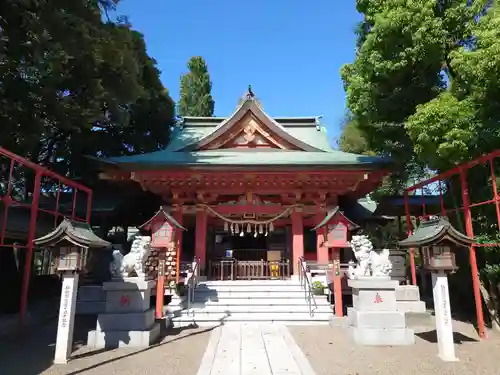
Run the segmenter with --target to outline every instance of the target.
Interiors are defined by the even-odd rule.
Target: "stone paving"
[[[277,324],[256,324],[231,324],[216,328],[212,333],[197,375],[316,375],[309,363],[291,336],[286,326]]]
[[[437,356],[436,331],[417,331],[416,345],[395,347],[373,347],[356,345],[347,336],[345,331],[341,328],[337,328],[310,326],[290,326],[288,329],[318,375],[447,375],[493,375],[500,374],[500,333],[490,331],[488,339],[480,341],[476,332],[471,324],[454,320],[453,325],[455,334],[456,352],[459,362],[443,362]]]
[[[455,363],[444,363],[437,356],[434,332],[420,332],[415,345],[404,347],[366,347],[354,345],[342,328],[331,328],[327,326],[288,326],[265,324],[230,324],[213,328],[190,327],[167,330],[161,343],[146,349],[89,350],[83,345],[85,341],[85,329],[77,330],[72,360],[66,365],[53,365],[55,334],[55,324],[44,325],[18,336],[0,339],[0,375],[7,375],[149,375],[327,375],[489,375],[500,374],[500,334],[491,331],[487,340],[479,341],[476,332],[470,324],[454,321],[457,342],[456,351],[460,361]]]
[[[75,334],[74,349],[71,361],[65,365],[53,365],[55,334],[55,323],[39,328],[30,334],[17,337],[10,336],[9,340],[0,339],[0,375],[135,375],[196,375],[210,336],[211,328],[186,327],[181,329],[168,329],[161,343],[146,349],[89,350],[84,346],[85,340],[85,329]]]

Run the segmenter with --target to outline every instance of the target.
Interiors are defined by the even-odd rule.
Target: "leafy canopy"
[[[69,176],[82,176],[89,172],[83,155],[107,156],[156,150],[168,141],[174,117],[174,104],[161,84],[156,63],[147,53],[143,36],[132,29],[124,16],[118,21],[103,21],[103,13],[115,8],[117,1],[105,0],[32,0],[5,0],[0,3],[0,119],[2,126],[0,144],[14,152]]]
[[[212,84],[209,74],[207,65],[204,59],[198,55],[189,59],[188,66],[189,72],[181,76],[180,89],[180,99],[178,105],[178,111],[180,116],[190,116],[209,117],[213,116],[214,110],[214,101],[211,94]]]

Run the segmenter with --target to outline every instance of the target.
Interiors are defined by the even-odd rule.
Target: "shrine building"
[[[170,143],[165,149],[147,154],[101,159],[101,178],[116,181],[132,180],[148,191],[161,197],[164,208],[185,230],[176,229],[176,246],[182,261],[190,261],[195,255],[199,260],[201,275],[216,279],[239,278],[263,278],[263,271],[255,271],[255,265],[279,261],[282,275],[298,274],[298,261],[301,257],[319,264],[326,264],[332,261],[332,253],[324,231],[317,229],[342,213],[338,208],[340,200],[354,202],[375,189],[389,172],[390,163],[386,158],[346,153],[333,149],[318,117],[270,117],[250,89],[230,117],[186,117],[174,128]]]

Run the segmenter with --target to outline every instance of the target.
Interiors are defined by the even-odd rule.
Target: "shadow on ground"
[[[431,331],[416,333],[415,335],[428,342],[433,343],[437,343],[437,333],[436,329]],[[470,337],[463,334],[459,332],[454,332],[453,335],[455,344],[462,344],[465,342],[479,342],[479,340]]]
[[[11,336],[7,339],[0,341],[0,374],[39,375],[53,366],[57,325],[57,321],[55,320],[44,325],[16,336]],[[187,338],[199,335],[214,330],[217,326],[200,330],[196,323],[183,327],[168,327],[162,319],[161,324],[161,333],[159,341],[150,347],[142,349],[125,349],[117,351],[112,358],[64,374],[69,375],[82,374],[101,366],[146,352],[155,348]],[[89,331],[95,329],[97,316],[76,316],[73,344],[73,352],[77,351],[71,358],[71,362],[117,349],[105,349],[89,350],[85,348]],[[222,319],[218,326],[225,324]]]

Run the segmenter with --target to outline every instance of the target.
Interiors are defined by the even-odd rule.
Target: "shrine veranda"
[[[233,114],[227,118],[215,117],[186,117],[174,129],[171,143],[163,150],[147,154],[103,159],[97,159],[101,167],[101,178],[117,182],[131,180],[163,199],[162,210],[174,220],[173,237],[178,260],[189,263],[195,256],[199,261],[201,275],[214,279],[250,279],[288,277],[298,274],[300,256],[311,262],[324,265],[342,257],[341,249],[347,247],[348,232],[357,226],[339,210],[339,201],[354,202],[375,189],[389,172],[390,163],[386,158],[346,153],[333,149],[318,117],[272,118],[264,111],[260,102],[250,92],[244,96]],[[166,276],[179,276],[172,270]],[[332,239],[326,238],[328,232],[332,232]]]

